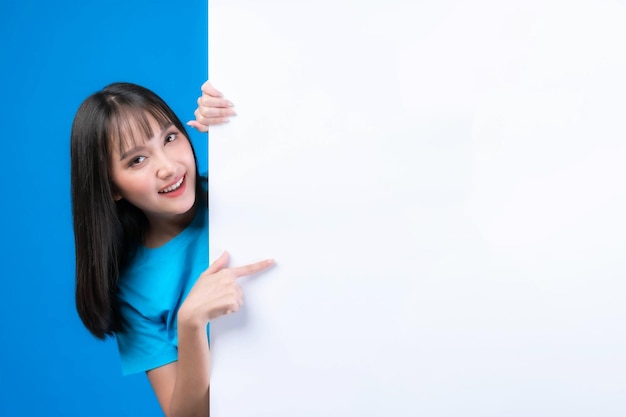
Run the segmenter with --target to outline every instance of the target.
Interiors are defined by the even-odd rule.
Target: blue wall
[[[3,246],[0,265],[0,315],[3,321],[0,349],[0,416],[78,416],[160,416],[161,412],[145,375],[122,377],[115,340],[98,341],[83,328],[75,312],[73,296],[74,260],[70,202],[69,134],[74,112],[86,96],[113,81],[132,81],[151,88],[166,100],[183,121],[191,119],[200,87],[207,75],[207,0],[180,1],[117,0],[104,2],[5,0],[0,5],[0,45],[2,69],[2,174],[1,213]],[[206,169],[206,136],[192,132],[202,169]]]

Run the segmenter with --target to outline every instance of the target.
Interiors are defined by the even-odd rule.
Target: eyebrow
[[[144,149],[144,146],[140,145],[141,146],[136,146],[128,150],[121,153],[120,157],[120,161],[122,161],[127,158],[132,154],[140,150]],[[154,136],[161,137],[163,137],[168,129],[169,129],[174,125],[173,123],[169,123],[162,128],[159,134]],[[148,138],[148,140],[152,140],[152,136],[151,138]]]

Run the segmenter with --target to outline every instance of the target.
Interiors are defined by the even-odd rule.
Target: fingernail
[[[228,106],[230,107],[234,107],[234,103],[233,103],[229,101],[228,102]]]

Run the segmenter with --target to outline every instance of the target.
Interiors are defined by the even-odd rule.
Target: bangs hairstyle
[[[116,302],[117,283],[120,272],[131,259],[137,247],[142,241],[149,224],[143,212],[123,199],[116,202],[110,172],[111,159],[116,146],[119,152],[155,136],[150,123],[154,120],[162,129],[172,124],[189,140],[185,127],[166,103],[152,91],[138,85],[129,83],[114,83],[88,97],[79,107],[72,126],[70,145],[71,161],[71,190],[76,262],[76,307],[82,322],[93,335],[101,339],[122,329]],[[196,204],[206,204],[206,197],[199,175],[196,155],[193,150],[196,164]]]
[[[172,114],[168,114],[164,109],[151,103],[146,103],[142,107],[142,103],[130,102],[121,97],[117,97],[114,101],[115,105],[112,110],[107,128],[107,136],[109,139],[109,151],[112,155],[115,145],[120,156],[126,150],[136,146],[150,139],[157,133],[153,131],[153,122],[154,120],[161,129],[174,125],[186,136],[187,136],[183,126],[179,122],[178,126],[172,118]]]

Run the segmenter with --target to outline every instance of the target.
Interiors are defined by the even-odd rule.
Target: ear
[[[120,194],[117,188],[113,182],[111,180],[110,182],[112,194],[114,201],[119,201],[123,199],[122,195]]]

